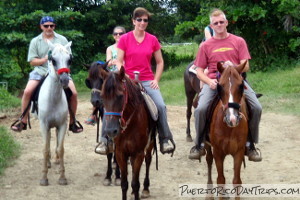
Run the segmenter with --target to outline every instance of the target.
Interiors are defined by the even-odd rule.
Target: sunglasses
[[[148,23],[149,20],[148,19],[136,18],[136,21],[140,22],[144,21],[142,22]]]
[[[119,35],[120,36],[124,34],[124,32],[116,32],[112,34],[115,36]]]
[[[48,27],[53,28],[56,26],[54,25],[43,25],[44,28],[50,28]]]
[[[217,26],[219,23],[221,25],[225,23],[225,21],[217,21],[219,22],[214,22],[213,25]]]

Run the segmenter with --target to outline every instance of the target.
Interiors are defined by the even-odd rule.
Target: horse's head
[[[123,124],[122,118],[123,120],[123,112],[128,100],[128,95],[125,84],[128,79],[125,75],[125,71],[122,66],[119,72],[111,72],[101,71],[101,75],[104,79],[101,97],[102,97],[105,111],[104,116],[105,116],[103,120],[106,120],[106,125],[104,128],[104,130],[110,138],[116,137],[121,131]]]
[[[90,65],[89,66],[89,71],[88,78],[85,80],[86,86],[92,90],[91,95],[91,102],[94,107],[98,108],[102,107],[102,103],[101,92],[103,83],[103,79],[101,75],[101,71],[103,70],[107,71],[107,66],[108,62],[104,63],[105,64],[98,62],[94,62]]]
[[[48,57],[48,62],[49,60],[48,67],[50,68],[50,72],[55,74],[59,77],[61,85],[62,83],[63,88],[67,88],[68,86],[69,80],[70,66],[72,61],[71,46],[72,42],[69,42],[65,45],[64,46],[60,44],[54,44],[50,41],[48,39],[48,44],[50,48],[49,50]]]
[[[240,114],[240,110],[244,89],[244,85],[242,76],[240,75],[243,71],[247,63],[246,62],[237,66],[230,65],[226,64],[226,66],[222,61],[217,64],[218,71],[221,73],[221,77],[217,86],[217,91],[222,103],[224,114],[224,122],[230,127],[237,127],[241,118]]]

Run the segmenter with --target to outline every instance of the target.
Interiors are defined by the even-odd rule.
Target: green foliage
[[[284,69],[271,70],[264,72],[248,73],[247,78],[251,85],[254,90],[258,93],[262,93],[264,95],[259,99],[263,107],[263,111],[275,112],[300,116],[299,97],[300,99],[300,84],[299,80],[300,74],[300,62],[296,65],[289,65]],[[160,82],[160,89],[166,104],[171,105],[186,106],[186,98],[184,88],[184,84],[183,77],[184,71],[188,63],[184,64],[184,63],[177,67],[164,72]]]
[[[12,161],[20,155],[20,144],[16,143],[14,139],[7,129],[4,127],[0,126],[0,168],[0,175],[2,175],[4,171],[4,169],[10,165]]]
[[[11,108],[20,106],[20,99],[17,98],[13,96],[7,91],[4,89],[0,89],[0,111],[2,111],[8,108]]]
[[[300,30],[299,26],[300,20],[299,10],[300,8],[300,1],[290,0],[284,0],[260,1],[256,0],[252,1],[245,0],[241,1],[232,0],[216,1],[204,1],[200,0],[201,7],[196,15],[188,21],[182,21],[175,27],[175,33],[185,39],[199,35],[203,36],[203,30],[209,22],[208,17],[211,8],[219,8],[224,11],[229,22],[228,31],[235,34],[242,36],[247,42],[251,55],[254,60],[258,60],[259,65],[255,65],[251,68],[255,71],[262,70],[266,71],[266,68],[269,68],[270,61],[278,61],[274,58],[282,59],[280,58],[299,59],[300,57],[300,44],[299,40]],[[176,0],[177,4],[181,4],[181,2]]]

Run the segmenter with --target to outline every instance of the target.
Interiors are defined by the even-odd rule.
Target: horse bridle
[[[126,85],[126,80],[124,79],[122,80],[123,84],[125,99],[125,101],[123,101],[122,110],[121,112],[114,112],[108,111],[104,111],[104,116],[116,116],[120,118],[119,120],[121,131],[122,129],[122,133],[124,133],[133,116],[135,112],[135,110],[126,121],[125,118],[124,120],[123,113],[128,102],[128,93]]]

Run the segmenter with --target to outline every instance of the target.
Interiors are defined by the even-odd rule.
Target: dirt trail
[[[68,186],[62,186],[58,185],[57,180],[59,176],[58,171],[58,166],[53,164],[49,172],[48,177],[50,185],[47,187],[43,187],[38,184],[41,177],[42,163],[42,154],[41,137],[39,131],[38,120],[32,120],[32,129],[19,133],[11,132],[12,134],[22,146],[22,151],[21,155],[11,167],[7,168],[4,176],[0,177],[0,200],[13,200],[69,199],[73,200],[82,199],[88,200],[101,199],[112,200],[121,199],[121,187],[113,186],[106,187],[102,185],[106,169],[106,157],[94,153],[96,127],[84,125],[84,132],[80,134],[67,133],[65,141],[65,160],[66,176],[68,180]],[[300,118],[296,117],[270,113],[264,113],[260,125],[260,142],[259,146],[262,151],[263,161],[259,163],[247,162],[247,168],[242,170],[242,177],[243,183],[254,184],[295,184],[300,183],[299,168],[300,159],[299,155],[300,149]],[[178,192],[179,185],[188,183],[193,184],[205,184],[207,180],[207,172],[205,160],[200,163],[197,161],[192,161],[187,158],[189,150],[194,144],[185,142],[185,130],[186,126],[185,111],[185,107],[172,106],[168,106],[168,120],[177,145],[177,150],[172,158],[168,155],[159,154],[159,171],[155,170],[155,159],[153,159],[150,175],[151,183],[150,189],[151,195],[150,200],[163,200],[184,199],[179,197]],[[91,106],[89,102],[80,100],[77,117],[82,123],[91,111]],[[225,174],[227,182],[231,182],[233,176],[232,163],[231,157],[227,157],[225,167]],[[9,116],[10,120],[6,119],[1,119],[0,124],[8,127],[16,116]],[[52,136],[51,151],[54,156],[54,139]],[[213,172],[213,180],[216,181],[216,172],[214,167]],[[144,166],[141,173],[141,183],[144,176]],[[193,137],[195,134],[194,128],[192,129]],[[131,173],[128,174],[130,179]],[[192,128],[194,123],[192,120]]]

